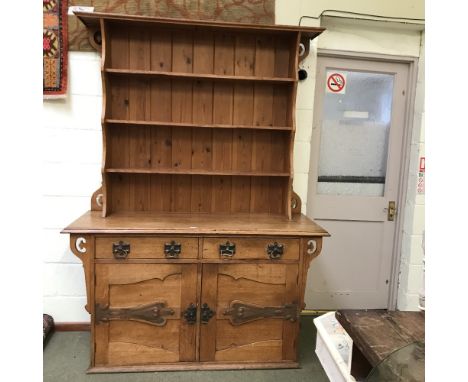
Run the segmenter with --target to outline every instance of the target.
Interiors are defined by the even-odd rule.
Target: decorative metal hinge
[[[187,323],[187,324],[192,325],[196,323],[197,317],[197,306],[193,303],[191,303],[187,309],[183,312],[183,316]]]
[[[166,307],[166,302],[156,302],[151,304],[127,308],[109,308],[109,305],[104,306],[97,303],[95,307],[95,316],[96,322],[107,322],[113,320],[123,320],[138,321],[147,323],[158,326],[162,326],[166,324],[166,316],[170,316],[174,314],[174,310]]]
[[[214,316],[215,312],[216,311],[211,310],[207,303],[204,303],[201,308],[201,323],[203,324],[207,324],[212,317]]]
[[[272,259],[279,259],[281,258],[283,254],[284,246],[283,244],[279,244],[276,242],[275,242],[271,244],[268,244],[267,248],[267,252],[271,260]]]
[[[130,252],[130,244],[122,241],[117,242],[119,243],[113,243],[112,247],[112,251],[114,255],[114,258],[119,259],[126,259],[128,256]]]
[[[232,257],[235,255],[236,251],[236,247],[235,243],[231,243],[228,241],[224,244],[220,244],[219,247],[219,252],[221,256],[226,257]]]
[[[164,245],[164,249],[165,257],[168,258],[172,259],[174,258],[178,258],[181,252],[181,243],[176,243],[174,240],[169,243],[165,243]]]
[[[265,307],[244,303],[240,301],[232,301],[229,308],[225,310],[223,314],[229,317],[231,324],[238,325],[264,318],[279,318],[293,322],[297,321],[298,315],[298,309],[296,304],[285,304],[284,306],[276,307]]]

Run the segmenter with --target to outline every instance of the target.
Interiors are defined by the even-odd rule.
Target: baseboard
[[[55,331],[90,331],[90,323],[84,322],[64,322],[60,323],[55,323]]]

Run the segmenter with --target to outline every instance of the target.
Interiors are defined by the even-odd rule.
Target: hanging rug
[[[44,98],[65,98],[67,90],[67,50],[68,46],[67,37],[67,6],[68,0],[43,0],[43,92]]]

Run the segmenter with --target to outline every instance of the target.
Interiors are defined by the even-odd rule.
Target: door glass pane
[[[323,105],[318,179],[317,190],[319,194],[344,195],[383,196],[386,175],[388,143],[391,118],[394,75],[390,74],[338,70],[327,68],[327,80]]]

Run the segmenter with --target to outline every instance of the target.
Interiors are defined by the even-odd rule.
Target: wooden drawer
[[[216,238],[207,238],[203,239],[203,244],[202,257],[206,259],[237,259],[290,260],[297,260],[299,257],[299,240],[287,238],[250,238],[228,237],[220,237]],[[282,254],[270,254],[274,249],[276,244],[282,248]],[[229,246],[225,248],[220,248],[220,246],[227,245],[235,245],[235,253],[231,255]],[[223,249],[224,254],[221,254],[221,249]]]
[[[122,254],[126,259],[162,259],[166,258],[173,259],[192,259],[198,257],[198,238],[162,237],[111,236],[107,237],[96,237],[96,258],[110,259],[119,258],[119,254],[114,254],[114,250],[122,241],[125,250],[125,245],[129,244],[129,251],[126,257]],[[166,246],[171,244],[175,244],[176,251],[167,251],[170,253],[165,253]],[[180,253],[176,255],[177,247],[180,243]]]

